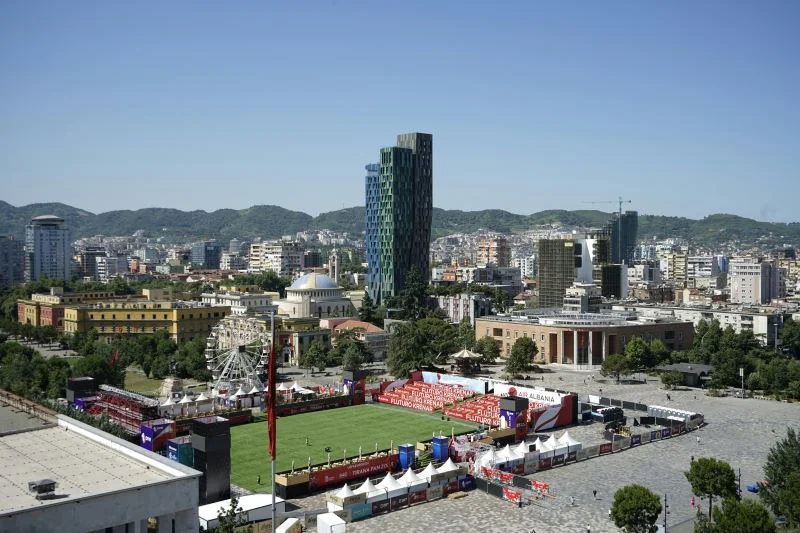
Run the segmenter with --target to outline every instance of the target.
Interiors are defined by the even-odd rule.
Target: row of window
[[[226,313],[213,312],[213,318],[224,318]],[[204,317],[202,313],[198,313],[198,319],[207,318],[212,318],[212,313],[208,312],[206,317]],[[105,314],[100,314],[99,320],[106,320]],[[194,314],[189,312],[188,319],[194,319]],[[151,320],[157,320],[157,314],[153,313]],[[145,314],[140,314],[140,320],[146,320]],[[169,320],[168,314],[163,314],[163,320]],[[116,320],[116,314],[111,314],[111,320]],[[180,320],[186,319],[186,315],[182,314],[180,316]],[[126,317],[127,320],[131,320],[131,314],[127,314]],[[90,314],[89,318],[93,320],[95,318],[94,314]]]

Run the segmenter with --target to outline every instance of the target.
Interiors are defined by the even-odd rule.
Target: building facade
[[[729,266],[728,283],[730,287],[730,302],[748,305],[757,305],[770,303],[774,299],[785,296],[785,284],[786,274],[785,269],[778,267],[775,261],[752,257],[733,257],[730,262]]]
[[[486,239],[479,242],[477,253],[477,266],[482,267],[492,265],[498,267],[507,267],[511,266],[511,249],[507,239],[504,237],[496,237],[491,239]]]
[[[25,282],[25,261],[24,246],[23,242],[8,236],[0,235],[0,288],[13,286]]]
[[[680,252],[673,252],[666,254],[666,279],[672,281],[677,288],[685,288],[688,282],[688,254],[682,251]]]
[[[633,264],[636,253],[637,238],[638,232],[638,212],[634,211],[627,211],[623,213],[615,213],[613,218],[606,227],[607,232],[611,238],[611,263],[618,264],[624,263],[628,265]]]
[[[539,262],[537,284],[539,295],[539,306],[543,308],[561,308],[567,290],[575,282],[576,270],[576,263],[581,257],[582,249],[576,247],[574,242],[570,239],[541,239],[538,245],[538,254]]]
[[[482,292],[466,292],[455,295],[440,295],[435,297],[437,307],[445,312],[448,317],[450,322],[454,324],[459,324],[464,318],[468,318],[473,327],[477,318],[491,314],[492,302],[491,298]]]
[[[192,266],[196,268],[209,269],[219,269],[223,250],[222,244],[213,240],[193,243],[191,249],[191,257],[190,261]]]
[[[70,232],[67,228],[63,226],[64,220],[54,215],[45,215],[32,218],[30,222],[26,227],[25,254],[25,282],[38,281],[44,277],[55,279],[70,280],[72,276],[72,250]]]
[[[531,337],[538,349],[535,361],[566,365],[578,369],[590,370],[599,368],[608,355],[623,353],[625,345],[635,336],[648,340],[661,339],[669,350],[686,350],[692,346],[694,331],[693,323],[670,320],[633,320],[629,314],[586,314],[552,313],[547,314],[513,317],[484,317],[477,320],[475,328],[476,340],[487,335],[494,339],[504,356],[509,355],[514,343],[520,337]]]
[[[405,286],[405,277],[411,266],[415,266],[426,284],[430,276],[429,261],[432,208],[432,135],[422,133],[399,134],[396,146],[381,149],[379,166],[368,165],[365,183],[366,200],[365,221],[365,241],[368,266],[368,291],[373,301],[379,306],[389,297],[399,294]]]

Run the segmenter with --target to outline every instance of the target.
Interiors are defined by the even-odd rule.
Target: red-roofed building
[[[375,360],[383,360],[388,344],[388,335],[386,331],[379,327],[367,322],[352,319],[343,321],[332,327],[332,344],[335,344],[336,336],[341,332],[347,330],[351,330],[355,332],[356,338],[363,342],[372,353]]]

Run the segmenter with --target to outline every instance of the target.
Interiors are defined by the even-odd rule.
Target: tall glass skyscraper
[[[367,174],[365,181],[366,202],[365,219],[365,238],[368,266],[368,291],[375,305],[385,303],[386,298],[397,295],[403,290],[407,273],[411,266],[416,266],[426,283],[430,276],[429,256],[432,210],[432,135],[421,133],[398,134],[397,146],[380,149],[380,163],[366,166]]]
[[[72,250],[69,230],[62,226],[64,219],[53,215],[45,215],[32,218],[30,222],[26,227],[25,254],[25,282],[37,281],[44,277],[66,280],[70,280],[72,276]]]
[[[638,211],[627,211],[623,213],[615,213],[613,219],[606,225],[606,230],[611,237],[611,253],[612,263],[617,264],[625,263],[629,265],[633,264],[637,241],[638,225]]]

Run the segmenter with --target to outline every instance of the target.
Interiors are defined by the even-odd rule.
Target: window
[[[516,330],[514,333],[514,338],[517,339],[518,337],[518,333]]]
[[[115,320],[116,318],[115,314],[112,314],[112,320]]]
[[[153,320],[157,319],[156,318],[156,314],[153,314],[152,317]]]
[[[131,316],[130,314],[127,314],[127,320],[130,320]]]
[[[669,331],[665,331],[664,336],[665,339],[674,339],[675,337],[675,332],[672,330],[667,330]]]
[[[506,333],[505,337],[506,335],[506,338],[510,338],[510,330],[506,330],[505,334]]]

